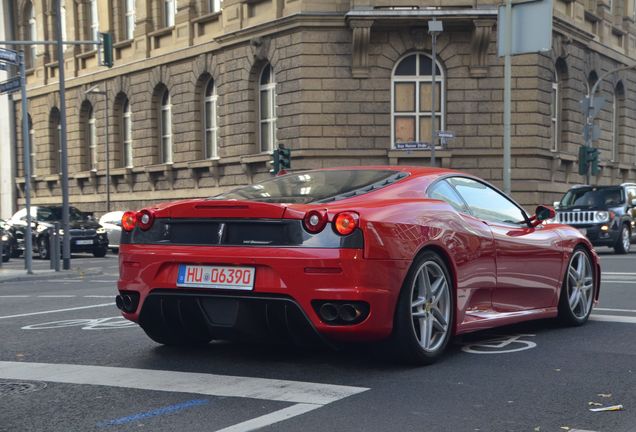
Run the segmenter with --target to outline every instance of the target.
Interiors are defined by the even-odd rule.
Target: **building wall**
[[[391,74],[397,62],[409,52],[431,53],[430,39],[423,29],[427,20],[374,18],[372,22],[344,17],[348,11],[391,4],[382,1],[224,0],[222,12],[208,13],[199,1],[178,1],[175,27],[162,29],[159,2],[137,0],[135,38],[122,41],[121,9],[100,0],[100,30],[116,32],[115,68],[98,67],[95,52],[87,48],[69,48],[64,52],[67,71],[67,105],[70,202],[86,211],[105,212],[106,168],[105,96],[85,93],[94,84],[108,94],[111,209],[138,208],[160,200],[212,195],[233,186],[268,178],[269,155],[258,150],[258,82],[260,70],[268,61],[273,66],[276,82],[277,141],[292,149],[293,169],[366,164],[430,164],[429,152],[392,150],[391,140]],[[611,13],[602,1],[589,11],[582,2],[555,3],[553,50],[548,53],[516,56],[513,63],[512,150],[512,194],[526,207],[552,202],[572,184],[585,181],[576,171],[583,119],[578,102],[587,93],[586,82],[591,72],[602,73],[631,62],[635,52],[633,11]],[[446,85],[445,127],[457,136],[437,153],[437,164],[479,175],[500,186],[502,178],[503,109],[503,62],[497,58],[494,17],[446,18],[446,29],[438,39],[438,54]],[[631,96],[636,76],[632,70],[613,74],[600,88],[610,102],[599,116],[604,171],[593,182],[604,184],[636,179],[636,103]],[[29,77],[29,111],[34,123],[38,157],[33,204],[61,202],[60,179],[54,168],[57,155],[49,120],[52,107],[58,106],[57,65],[43,48]],[[219,159],[203,160],[201,114],[203,86],[209,76],[215,80],[219,97]],[[174,164],[159,164],[157,88],[162,85],[169,89],[173,110]],[[86,100],[93,106],[98,124],[99,166],[93,173],[81,167],[86,152],[79,113]],[[134,168],[121,168],[120,119],[118,101],[123,93],[129,98],[133,114]],[[619,157],[613,162],[608,156],[613,138],[611,96],[619,83],[623,89],[619,123]],[[556,150],[551,131],[553,76],[557,63],[565,67],[559,86],[561,109]],[[80,17],[89,3],[81,0],[76,7],[67,4],[67,35],[84,39],[86,23]],[[440,6],[466,6],[460,1],[443,1]],[[23,181],[16,186],[22,203]],[[42,2],[35,2],[36,12],[41,13]],[[415,0],[413,4],[434,4]],[[22,158],[19,144],[17,160]]]
[[[13,131],[12,104],[8,94],[0,95],[0,218],[5,219],[9,218],[13,213],[15,209],[15,171],[14,164],[16,160],[14,154],[15,145]],[[3,0],[0,4],[0,41],[12,38],[10,23],[12,14],[10,8],[10,2]],[[4,71],[0,71],[0,81],[4,81],[9,75]],[[6,47],[0,46],[1,49]]]

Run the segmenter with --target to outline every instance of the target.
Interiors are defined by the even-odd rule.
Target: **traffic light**
[[[280,163],[280,156],[279,151],[280,150],[276,149],[272,152],[271,157],[273,158],[268,162],[271,166],[270,171],[269,169],[270,174],[277,175],[281,168]]]
[[[291,149],[286,148],[281,144],[278,148],[280,169],[282,169],[287,170],[291,168]]]
[[[591,175],[598,175],[601,170],[599,164],[599,150],[596,148],[584,146],[580,146],[579,151],[579,165],[578,170],[579,174],[583,176],[587,175],[588,171],[591,166]]]
[[[101,42],[100,48],[101,58],[101,64],[110,68],[113,66],[113,41],[111,33],[99,33],[99,37]]]

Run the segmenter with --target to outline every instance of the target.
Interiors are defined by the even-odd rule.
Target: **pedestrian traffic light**
[[[277,175],[281,168],[280,163],[280,156],[279,151],[280,150],[276,149],[272,152],[271,157],[273,158],[268,162],[271,166],[270,171],[269,169],[270,174]]]
[[[291,149],[286,148],[281,144],[278,149],[279,157],[280,168],[283,169],[287,170],[291,168]]]
[[[601,170],[599,164],[599,151],[597,148],[589,147],[582,145],[579,149],[579,165],[578,170],[579,174],[584,176],[588,174],[588,169],[589,171],[591,167],[591,175],[598,175]]]
[[[101,58],[101,64],[110,68],[113,66],[113,41],[111,33],[99,33],[99,38],[101,42],[100,48]]]

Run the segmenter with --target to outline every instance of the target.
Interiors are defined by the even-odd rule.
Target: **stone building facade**
[[[496,56],[496,4],[491,0],[409,0],[398,7],[390,0],[191,0],[62,0],[65,39],[92,40],[97,30],[115,34],[115,65],[111,69],[100,66],[94,46],[68,46],[65,50],[70,202],[83,210],[104,214],[106,185],[110,183],[112,209],[136,209],[157,201],[213,195],[233,186],[268,178],[270,150],[280,143],[292,149],[292,168],[297,169],[366,164],[430,164],[430,152],[396,150],[395,142],[430,141],[432,48],[426,22],[434,17],[445,24],[437,41],[438,61],[436,127],[454,132],[455,138],[436,151],[437,165],[474,173],[501,187],[503,131],[503,61]],[[607,72],[636,60],[636,28],[634,0],[554,0],[552,51],[513,58],[512,109],[512,193],[527,207],[555,200],[571,185],[584,182],[576,168],[583,120],[579,105],[590,84]],[[28,105],[33,151],[32,203],[37,204],[61,203],[58,64],[53,47],[28,48]],[[636,179],[636,72],[626,70],[609,75],[599,87],[608,102],[599,115],[602,172],[592,182],[606,184]],[[56,16],[51,0],[17,0],[15,33],[22,39],[52,39]],[[16,130],[17,205],[22,207],[24,187],[21,129]],[[19,98],[14,98],[17,119],[21,118]],[[106,160],[111,164],[107,183]]]

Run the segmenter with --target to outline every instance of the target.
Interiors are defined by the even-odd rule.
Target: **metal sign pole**
[[[106,160],[106,188],[107,202],[106,204],[107,212],[110,212],[111,206],[110,183],[110,163],[109,128],[109,108],[108,85],[108,81],[105,81],[105,90],[104,94],[106,107],[105,108],[105,128],[106,140],[105,144]]]
[[[509,195],[511,192],[511,47],[512,43],[511,38],[512,34],[511,30],[512,22],[512,4],[511,0],[506,0],[505,11],[504,57],[504,111],[503,116],[504,126],[503,149],[503,188],[505,193]]]
[[[30,198],[31,192],[30,146],[29,139],[27,105],[25,66],[24,52],[19,52],[19,59],[21,87],[22,125],[23,151],[24,152],[23,159],[25,182],[26,225],[25,244],[25,263],[27,274],[33,274],[32,267],[32,233],[31,202]]]
[[[56,16],[55,25],[57,43],[56,47],[58,63],[60,102],[60,124],[61,130],[60,134],[61,152],[61,162],[62,180],[61,184],[62,194],[62,228],[64,232],[63,239],[63,270],[70,270],[70,250],[69,207],[68,173],[67,128],[65,106],[65,73],[61,21],[61,11],[60,0],[55,0],[54,7]]]

